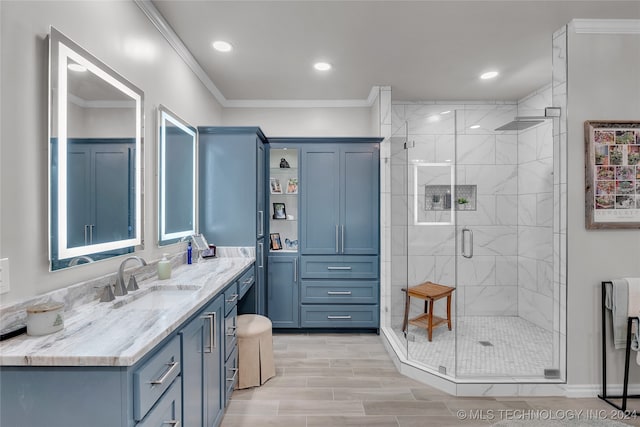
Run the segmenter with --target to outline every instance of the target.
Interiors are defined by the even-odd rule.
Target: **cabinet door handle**
[[[350,270],[353,268],[350,266],[328,266],[327,269],[331,271],[332,270]]]
[[[209,336],[210,340],[210,345],[208,349],[203,352],[207,353],[212,353],[213,349],[217,348],[217,332],[215,328],[217,321],[217,312],[211,312],[205,314],[204,318],[209,320],[210,324]]]
[[[344,234],[345,236],[345,227],[343,224],[341,227],[341,239],[342,251],[343,255],[345,251],[344,238],[345,240]]]
[[[156,385],[161,385],[171,374],[175,369],[179,368],[179,362],[172,362],[165,364],[170,367],[166,370],[166,371],[159,379],[150,381],[149,384]]]
[[[162,425],[169,424],[167,425],[171,425],[174,427],[180,427],[181,424],[180,421],[176,420],[168,420],[163,422]]]
[[[236,301],[239,295],[240,294],[232,294],[231,299],[225,300],[227,303],[232,303]]]
[[[297,282],[298,278],[298,259],[296,258],[294,258],[294,277],[293,279],[294,283]]]
[[[93,244],[93,232],[95,225],[91,224],[90,226],[89,224],[89,232],[90,244]]]
[[[339,227],[336,223],[335,230],[335,237],[336,253],[339,253]]]
[[[264,266],[264,247],[262,242],[260,242],[258,243],[259,253],[259,259],[260,263],[258,267],[261,268],[265,267]]]
[[[202,351],[205,353],[212,353],[214,348],[213,343],[213,326],[214,328],[213,319],[213,314],[216,314],[214,313],[209,313],[201,317],[201,319],[209,320],[210,331],[209,332],[209,346],[208,346]]]
[[[327,319],[332,320],[347,320],[351,319],[351,316],[349,315],[341,315],[343,316],[338,315],[336,316],[332,315],[329,315],[328,314]]]
[[[88,225],[85,224],[84,227],[84,239],[85,245],[88,245],[89,243],[87,239],[88,235]]]
[[[327,291],[327,294],[330,295],[350,295],[353,293],[350,291]]]
[[[264,220],[264,212],[261,210],[258,211],[259,219],[259,226],[260,224],[258,236],[261,237],[264,235],[264,224],[263,226]]]

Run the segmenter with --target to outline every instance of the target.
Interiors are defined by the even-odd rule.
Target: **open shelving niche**
[[[270,253],[282,252],[297,253],[299,248],[298,239],[298,192],[299,188],[298,157],[298,149],[290,148],[271,148],[270,153],[269,178],[269,207]],[[275,211],[273,203],[284,203],[286,217],[281,219],[274,218]],[[279,234],[282,249],[278,250],[272,249],[271,236],[275,233]],[[289,167],[280,167],[282,159],[285,159]]]

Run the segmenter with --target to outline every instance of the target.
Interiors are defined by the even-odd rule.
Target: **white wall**
[[[568,109],[568,215],[567,234],[568,244],[567,335],[568,384],[573,385],[599,385],[601,381],[601,369],[600,282],[619,277],[640,276],[640,230],[585,230],[585,165],[583,123],[587,120],[640,120],[640,35],[592,34],[577,34],[570,24],[568,34]],[[624,351],[613,351],[608,344],[609,379],[613,384],[622,384]],[[632,381],[637,383],[640,378],[640,370],[632,361],[631,371]]]
[[[141,10],[131,1],[69,2],[2,1],[0,5],[0,87],[1,94],[0,155],[0,258],[9,257],[11,274],[11,293],[0,296],[2,305],[115,271],[121,260],[117,258],[50,274],[48,258],[48,143],[48,115],[47,102],[48,80],[48,46],[46,39],[50,24],[114,69],[144,91],[145,120],[144,143],[144,231],[145,249],[138,254],[149,260],[159,259],[161,252],[178,252],[181,246],[157,249],[157,220],[155,127],[157,106],[162,103],[193,125],[216,125],[221,123],[221,107],[150,22]],[[148,48],[135,47],[144,44]]]
[[[223,111],[222,120],[224,126],[259,126],[267,137],[316,137],[337,136],[352,137],[377,136],[378,133],[373,134],[372,107],[348,107],[332,108],[319,107],[315,108],[228,108]]]

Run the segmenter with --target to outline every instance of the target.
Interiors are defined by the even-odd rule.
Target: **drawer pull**
[[[167,425],[171,425],[174,427],[180,427],[181,424],[180,421],[176,420],[168,420],[163,422],[162,425],[169,424]]]
[[[236,301],[239,295],[237,294],[232,294],[231,299],[225,300],[227,303],[232,303]]]
[[[252,275],[251,277],[243,282],[244,285],[247,285],[251,283],[254,279],[254,278]]]
[[[231,368],[230,370],[235,372],[231,378],[227,378],[226,381],[229,382],[235,382],[236,378],[238,374],[239,370],[238,368]]]
[[[327,294],[330,295],[350,295],[353,293],[350,291],[327,291]]]
[[[327,269],[330,270],[350,270],[353,268],[350,266],[328,266]]]
[[[149,382],[149,384],[156,385],[160,385],[170,376],[173,371],[179,367],[179,362],[172,362],[165,365],[169,366],[169,368],[159,379],[155,380]]]
[[[226,336],[236,336],[236,334],[237,326],[231,326],[227,328],[227,331]],[[232,332],[229,332],[230,331]]]
[[[327,319],[332,320],[350,320],[351,318],[351,316],[350,315],[342,316],[335,316],[329,315],[328,314]]]

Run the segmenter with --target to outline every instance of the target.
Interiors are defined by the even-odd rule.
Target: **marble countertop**
[[[173,270],[171,279],[165,280],[149,280],[139,283],[140,289],[109,302],[92,301],[64,312],[65,329],[53,334],[39,337],[23,335],[0,342],[0,366],[132,366],[195,313],[254,262],[254,257],[223,257],[204,261],[190,265],[181,265]],[[173,296],[176,303],[168,302]]]

